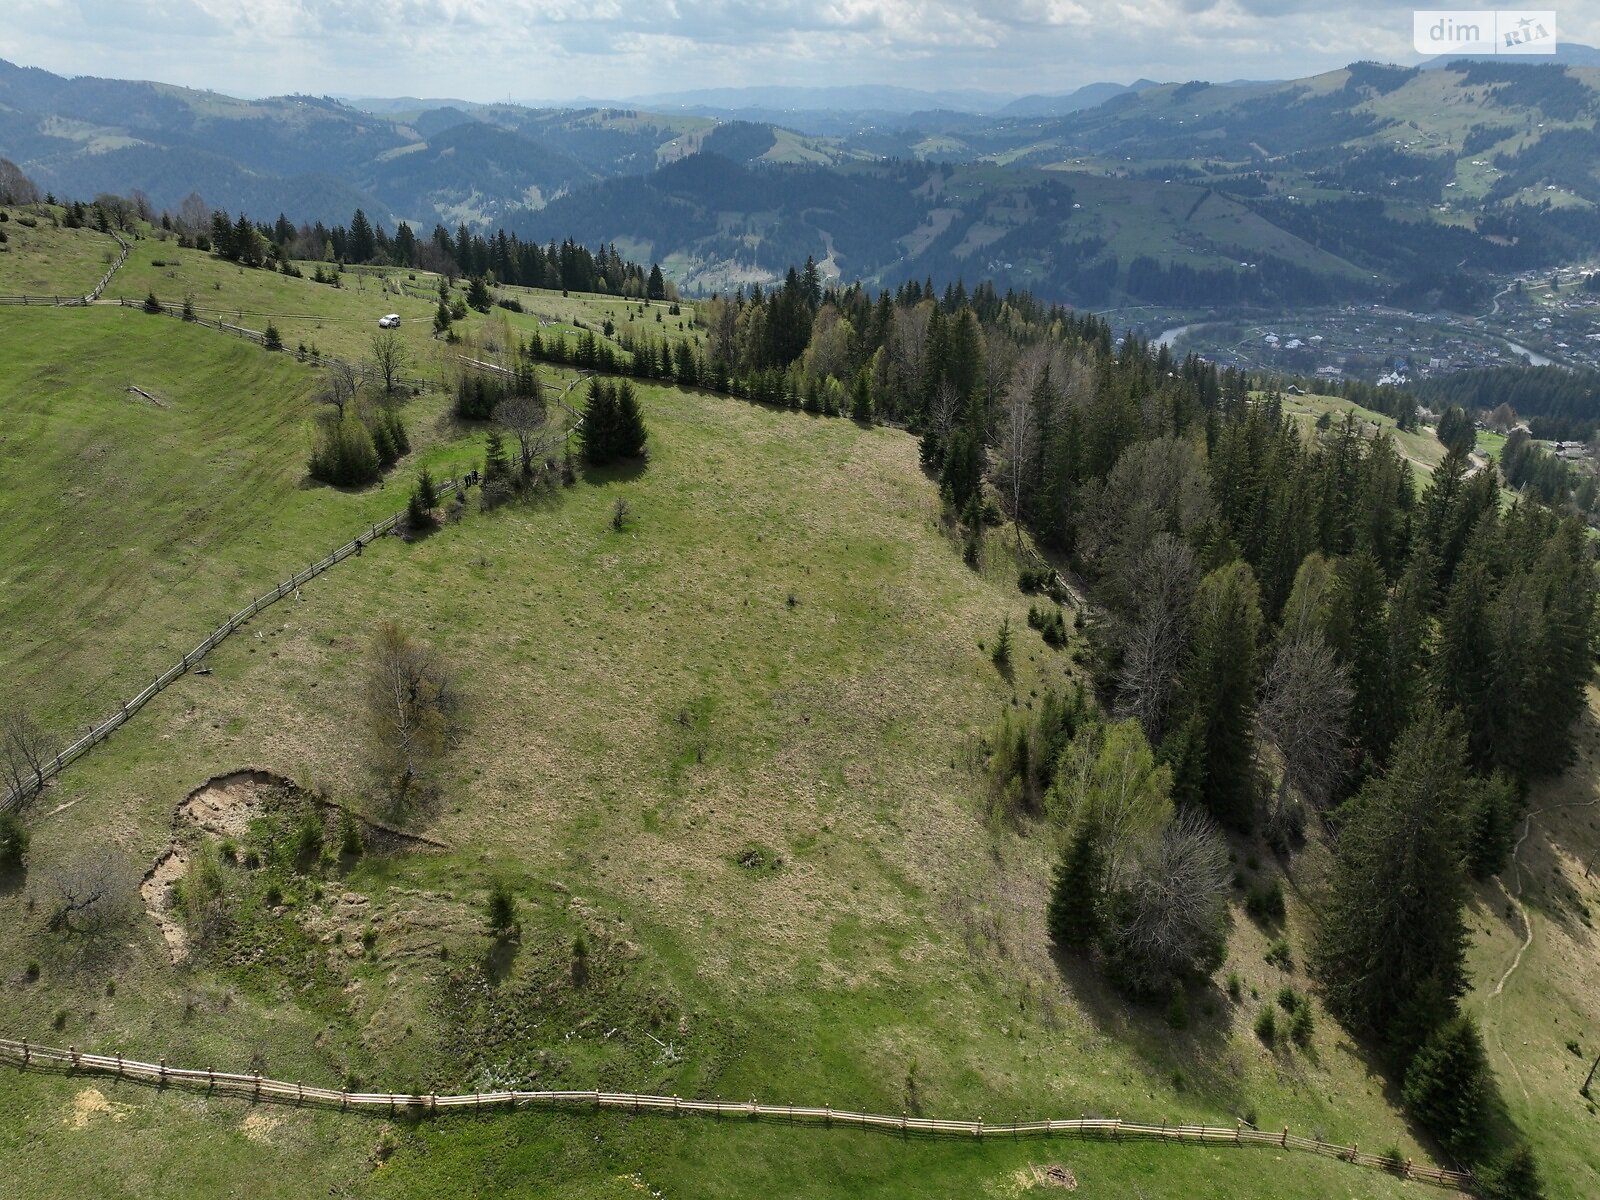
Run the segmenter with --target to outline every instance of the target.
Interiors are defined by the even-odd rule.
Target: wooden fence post
[[[29,1065],[30,1061],[30,1051],[27,1039],[23,1039],[21,1044],[22,1048],[23,1062],[25,1067]]]
[[[1282,1135],[1280,1142],[1281,1147],[1286,1148],[1287,1146],[1287,1140],[1289,1133],[1289,1128],[1286,1124],[1283,1128]]]

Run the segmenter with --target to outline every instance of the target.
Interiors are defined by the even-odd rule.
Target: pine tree
[[[1543,1186],[1532,1151],[1525,1143],[1519,1143],[1484,1166],[1477,1173],[1475,1192],[1486,1200],[1544,1200]]]
[[[1369,782],[1341,811],[1342,822],[1312,960],[1331,1011],[1357,1033],[1376,1036],[1401,1062],[1406,1060],[1434,1028],[1454,1015],[1456,999],[1465,991],[1467,814],[1472,800],[1464,738],[1457,723],[1430,704],[1423,707],[1396,743],[1389,772]]]
[[[1092,820],[1084,819],[1075,828],[1056,868],[1047,914],[1047,925],[1051,938],[1058,947],[1082,950],[1094,945],[1101,931],[1099,886],[1105,868],[1099,833]]]
[[[420,473],[416,487],[416,493],[425,509],[431,511],[437,507],[439,501],[436,487],[428,469],[424,467]]]
[[[1406,1071],[1402,1093],[1407,1110],[1455,1153],[1474,1151],[1482,1138],[1490,1093],[1488,1065],[1478,1028],[1469,1016],[1456,1016],[1435,1029],[1416,1053]]]
[[[603,379],[596,379],[591,382],[589,399],[580,428],[580,445],[584,459],[591,465],[602,465],[611,461],[615,456],[617,412],[615,392],[611,384]]]
[[[1253,722],[1257,656],[1263,625],[1254,575],[1246,563],[1236,561],[1210,573],[1200,582],[1194,603],[1193,651],[1183,684],[1186,709],[1198,719],[1203,766],[1201,797],[1205,806],[1219,822],[1237,828],[1249,828],[1253,814]]]
[[[632,384],[624,378],[617,387],[615,426],[613,449],[614,457],[639,458],[645,455],[648,435]]]
[[[864,366],[855,376],[852,387],[850,411],[851,418],[859,423],[868,424],[872,423],[873,411],[870,374]]]
[[[349,261],[360,264],[371,262],[377,255],[376,239],[370,221],[362,209],[358,208],[352,217],[347,246],[347,256]]]
[[[466,303],[468,307],[487,314],[492,306],[493,301],[486,282],[481,275],[474,275],[470,281]]]
[[[512,471],[510,460],[504,445],[503,437],[497,429],[491,429],[487,436],[483,481],[485,485],[497,482],[507,482],[511,479]]]

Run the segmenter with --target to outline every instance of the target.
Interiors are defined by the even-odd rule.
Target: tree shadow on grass
[[[642,475],[649,465],[649,456],[645,455],[638,458],[621,460],[598,466],[585,463],[580,467],[580,477],[584,483],[593,486],[632,481]]]
[[[1243,1061],[1229,1044],[1228,1015],[1233,1004],[1223,989],[1210,980],[1193,982],[1183,990],[1188,1025],[1175,1029],[1168,1021],[1168,1000],[1133,998],[1116,988],[1105,976],[1101,963],[1091,956],[1052,949],[1051,958],[1065,989],[1101,1036],[1135,1052],[1158,1085],[1201,1096],[1232,1117],[1241,1119],[1253,1111],[1254,1100],[1247,1091]]]

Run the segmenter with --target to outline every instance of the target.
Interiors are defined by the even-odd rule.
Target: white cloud
[[[0,56],[64,73],[153,78],[237,93],[342,92],[452,95],[478,99],[588,94],[616,96],[712,85],[884,82],[924,88],[973,87],[1002,91],[1063,90],[1097,79],[1283,77],[1330,69],[1358,57],[1410,62],[1410,10],[1368,0],[1331,7],[1322,0],[996,0],[980,6],[966,0],[19,0],[8,0],[8,18],[0,28]],[[1562,13],[1564,38],[1600,39],[1600,17]]]

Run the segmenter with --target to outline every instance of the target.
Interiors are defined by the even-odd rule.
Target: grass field
[[[0,246],[0,294],[84,296],[97,284],[121,251],[112,237],[89,230],[71,230],[55,227],[33,208],[2,208],[9,219],[0,225],[8,240]],[[23,224],[24,220],[36,221],[33,228]]]
[[[46,797],[26,878],[0,881],[0,973],[8,1035],[238,1069],[257,1059],[278,1078],[461,1090],[489,1085],[607,1087],[958,1116],[1110,1115],[1257,1123],[1427,1158],[1368,1059],[1321,1011],[1310,1048],[1265,1047],[1251,1030],[1257,1012],[1305,976],[1264,962],[1270,938],[1285,936],[1303,960],[1315,853],[1295,866],[1287,927],[1262,929],[1237,912],[1226,967],[1243,981],[1237,1002],[1219,984],[1190,995],[1186,1029],[1111,993],[1092,970],[1050,956],[1041,925],[1051,852],[1038,836],[986,824],[971,763],[975,736],[1081,670],[1027,628],[1005,531],[991,532],[979,572],[963,565],[910,436],[671,388],[643,387],[649,465],[589,473],[526,504],[466,516],[416,543],[386,538],[259,618],[64,776]],[[71,715],[165,665],[223,614],[369,520],[396,507],[404,484],[357,494],[301,486],[314,369],[173,320],[111,309],[21,313],[28,336],[0,342],[1,507],[28,533],[0,548],[0,662],[50,716]],[[518,1113],[413,1125],[222,1102],[87,1079],[18,1073],[0,1089],[0,1158],[23,1195],[198,1192],[625,1196],[650,1187],[670,1196],[1018,1195],[1027,1164],[1066,1163],[1087,1196],[1400,1196],[1426,1191],[1346,1164],[1266,1151],[1075,1143],[937,1143],[741,1123]],[[87,846],[106,846],[135,877],[176,841],[193,851],[206,837],[173,818],[177,803],[209,777],[256,767],[427,833],[448,848],[341,860],[289,878],[276,904],[264,899],[258,871],[224,868],[237,920],[215,949],[176,966],[142,910],[117,942],[92,952],[43,928],[50,878]],[[392,811],[363,764],[359,693],[370,629],[398,619],[455,665],[468,701],[467,730],[432,801]],[[1580,1138],[1587,1116],[1545,1117],[1567,1094],[1530,1076],[1526,1127],[1564,1174],[1549,1189],[1560,1200],[1592,1193],[1593,1165],[1545,1137]],[[448,423],[433,394],[407,408],[424,459],[444,471],[474,452],[479,434]],[[491,941],[481,915],[487,881],[506,875],[521,896],[519,939]],[[1478,982],[1499,973],[1510,924],[1485,903]],[[1512,983],[1536,997],[1563,961],[1538,940]],[[1004,615],[1018,633],[1015,668],[1002,675],[984,652]],[[1242,880],[1276,870],[1239,844]],[[165,410],[126,397],[127,381],[169,400]],[[1555,1029],[1514,1027],[1543,1053]],[[633,513],[620,532],[610,525],[618,497]]]

